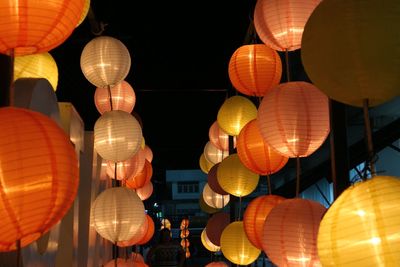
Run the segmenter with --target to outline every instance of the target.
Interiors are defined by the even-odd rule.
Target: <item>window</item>
[[[198,193],[199,191],[199,183],[195,181],[191,182],[178,182],[178,193]]]

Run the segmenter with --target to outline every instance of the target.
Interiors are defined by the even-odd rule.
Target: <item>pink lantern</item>
[[[110,90],[106,87],[99,87],[95,90],[94,99],[95,105],[100,114],[102,114],[107,111],[111,111],[110,100],[110,94],[111,92],[112,106],[112,110],[121,110],[126,112],[131,113],[135,105],[136,101],[136,96],[134,91],[131,85],[127,81],[123,81],[110,88]]]
[[[209,129],[209,139],[212,144],[217,148],[220,150],[229,150],[229,135],[224,131],[220,128],[217,121],[215,121],[211,126]],[[236,137],[233,137],[233,146],[236,147]]]
[[[136,189],[136,192],[141,200],[143,201],[147,199],[152,195],[153,191],[153,185],[151,181],[149,181],[142,187]]]
[[[228,224],[229,226],[230,220],[230,214],[229,214],[225,212],[220,212],[213,214],[209,219],[206,226],[206,234],[208,238],[211,242],[217,246],[220,246],[220,238],[223,231]]]
[[[116,175],[118,180],[124,180],[134,176],[143,170],[145,163],[145,153],[143,149],[139,149],[137,153],[130,158],[126,160],[121,162],[117,162],[117,171]],[[109,177],[113,179],[115,179],[115,166],[116,162],[112,161],[107,161],[107,167],[106,172]]]
[[[212,190],[217,193],[223,195],[227,195],[228,193],[224,190],[223,190],[218,181],[217,177],[217,173],[218,167],[220,163],[218,163],[213,166],[212,166],[210,170],[209,170],[207,183],[211,189]]]
[[[150,147],[146,144],[144,148],[145,154],[145,159],[149,161],[151,163],[153,159],[153,153]]]
[[[126,185],[128,188],[135,189],[142,187],[148,182],[150,181],[152,176],[153,170],[151,163],[149,161],[145,160],[145,164],[143,168],[140,172],[135,175],[128,178],[128,180],[126,180]]]
[[[129,240],[117,242],[117,246],[121,247],[125,247],[134,245],[136,244],[144,238],[148,230],[149,226],[149,220],[152,220],[150,216],[146,214],[145,216],[146,218],[143,222],[138,230]]]

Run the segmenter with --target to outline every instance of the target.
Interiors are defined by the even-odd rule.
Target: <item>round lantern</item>
[[[129,179],[125,181],[127,187],[133,189],[137,189],[143,187],[145,184],[150,182],[152,175],[153,171],[151,163],[146,160],[145,159],[145,164],[143,168],[140,172],[133,176],[129,177]]]
[[[87,15],[90,7],[91,1],[89,0],[85,0],[84,3],[83,9],[81,15],[81,16],[76,26],[77,27],[83,22]]]
[[[319,259],[317,253],[317,235],[319,226],[322,218],[327,209],[318,202],[305,199],[295,198],[293,199],[286,199],[272,208],[264,223],[262,239],[262,246],[263,250],[274,264],[280,266],[320,266]]]
[[[217,121],[215,121],[211,126],[209,129],[209,139],[212,144],[213,145],[218,149],[224,151],[229,151],[229,135],[222,130],[219,126]],[[233,147],[236,147],[236,137],[233,137]]]
[[[260,196],[250,201],[244,212],[243,216],[243,220],[244,228],[246,235],[251,243],[257,248],[262,249],[262,239],[264,223],[272,208],[273,208],[284,200],[286,198],[276,195],[267,195],[263,196]]]
[[[81,70],[88,81],[97,87],[105,87],[115,85],[119,83],[125,79],[129,72],[131,64],[131,58],[128,49],[122,42],[115,38],[108,36],[100,36],[91,40],[90,42],[86,44],[81,54],[80,62]]]
[[[47,52],[36,54],[31,55],[19,56],[15,57],[14,62],[14,81],[21,78],[43,78],[49,81],[54,91],[56,91],[58,83],[58,68],[56,63],[53,57]]]
[[[282,73],[282,63],[279,54],[273,49],[263,44],[250,44],[239,47],[230,58],[228,71],[230,80],[234,87],[240,92],[246,95],[251,96],[263,97],[268,90],[279,84]]]
[[[185,218],[183,219],[182,219],[180,227],[180,229],[183,229],[188,228],[189,224],[189,219]]]
[[[107,167],[106,172],[109,177],[113,179],[124,180],[125,180],[133,176],[134,176],[142,171],[145,165],[144,149],[139,149],[132,157],[124,161],[118,162],[116,162],[108,160],[107,163]],[[115,175],[115,166],[117,164],[117,172]]]
[[[72,33],[80,18],[84,7],[84,0],[75,0],[71,1],[63,0],[55,1],[40,0],[36,1],[1,1],[0,6],[2,20],[0,24],[0,53],[5,54],[10,54],[11,49],[14,49],[14,55],[17,56],[23,55],[36,54],[49,51],[63,43]]]
[[[171,223],[168,219],[164,218],[166,219],[162,219],[161,222],[161,229],[166,228],[171,229]]]
[[[230,155],[219,164],[217,171],[217,176],[218,182],[223,190],[233,195],[238,197],[242,197],[248,195],[253,192],[256,188],[258,184],[259,180],[259,175],[253,172],[244,166],[241,162],[236,152]]]
[[[230,262],[241,265],[248,265],[255,261],[260,255],[261,251],[252,245],[246,236],[244,230],[242,221],[237,221],[231,223],[226,227],[222,233],[221,238],[221,250],[223,254]]]
[[[206,228],[204,228],[201,233],[201,241],[203,245],[208,251],[215,252],[220,251],[220,246],[218,246],[212,243],[208,238],[206,232]]]
[[[135,262],[139,262],[144,263],[145,261],[143,257],[140,253],[134,252],[132,252],[130,258],[131,260]]]
[[[141,200],[143,201],[146,200],[152,195],[153,191],[153,185],[151,181],[150,181],[145,184],[145,185],[141,187],[136,189],[136,192]]]
[[[203,189],[202,195],[205,203],[210,207],[220,209],[224,207],[228,204],[230,199],[230,195],[228,194],[225,195],[219,194],[215,192],[209,187],[208,183],[206,183]]]
[[[209,141],[205,145],[203,153],[207,161],[211,162],[213,164],[219,163],[220,162],[229,155],[229,150],[221,150],[216,147]]]
[[[226,267],[230,266],[226,263],[222,261],[218,261],[216,262],[212,262],[204,266],[207,267]]]
[[[116,162],[120,161],[124,161],[132,157],[140,148],[142,137],[142,130],[138,121],[130,114],[126,112],[117,110],[112,110],[114,111],[105,112],[96,122],[94,126],[94,147],[98,154],[104,159]]]
[[[181,229],[180,238],[187,238],[189,236],[190,232],[188,229],[183,229],[182,231]]]
[[[257,109],[255,105],[247,97],[237,95],[227,98],[217,112],[217,121],[222,130],[228,134],[232,136],[237,136],[240,132],[244,125],[253,119],[257,118]]]
[[[287,82],[279,85],[269,92],[263,99],[259,107],[257,121],[261,134],[268,145],[286,157],[307,157],[318,149],[323,143],[329,134],[330,128],[328,99],[320,90],[310,83],[304,82]]]
[[[289,51],[295,50],[301,48],[301,40],[305,25],[309,17],[321,0],[290,0],[286,1],[274,0],[260,0],[256,2],[254,13],[254,26],[257,34],[263,43],[275,50],[282,51],[288,50]]]
[[[338,197],[326,213],[321,222],[318,233],[318,255],[323,266],[397,266],[400,261],[400,235],[400,216],[398,210],[400,202],[400,181],[398,177],[382,176],[376,176],[366,181],[359,182],[348,188]]]
[[[400,37],[391,30],[383,29],[397,29],[400,25],[398,17],[400,7],[397,1],[376,1],[370,0],[362,1],[330,0],[322,2],[311,15],[305,27],[302,42],[303,48],[301,52],[302,61],[307,74],[314,84],[323,91],[331,98],[340,102],[359,107],[363,106],[363,100],[367,99],[370,106],[378,105],[397,96],[400,83],[397,70],[400,65],[400,52],[398,48]]]
[[[204,200],[203,193],[199,198],[199,203],[200,209],[204,212],[208,214],[212,214],[219,211],[220,209],[215,208],[211,207],[207,204],[206,204]]]
[[[190,241],[187,239],[182,239],[180,243],[180,245],[184,248],[188,248],[190,245]]]
[[[151,149],[148,145],[145,145],[144,149],[145,153],[145,159],[149,161],[151,163],[153,159],[153,153]]]
[[[150,216],[146,214],[145,213],[145,218],[143,222],[140,226],[138,230],[139,231],[136,231],[132,237],[128,240],[117,242],[116,246],[123,247],[132,246],[136,244],[141,240],[144,238],[147,233],[149,225],[149,220],[151,220]]]
[[[200,157],[199,160],[199,164],[200,168],[203,172],[207,174],[211,168],[211,167],[215,164],[207,160],[204,154],[204,152],[203,152]]]
[[[91,207],[91,226],[93,226],[99,235],[108,240],[114,243],[115,242],[128,240],[139,230],[145,219],[145,215],[144,204],[133,190],[123,187],[113,187],[105,190],[97,196]]]
[[[58,125],[48,117],[40,113],[22,108],[6,107],[0,109],[0,181],[1,186],[0,203],[0,251],[8,251],[16,249],[16,241],[20,240],[21,248],[29,244],[51,229],[68,211],[76,196],[79,182],[78,161],[73,147],[68,137]]]
[[[210,188],[215,192],[219,194],[225,195],[228,194],[220,185],[217,178],[217,173],[218,167],[220,163],[218,163],[214,165],[210,170],[207,177],[207,182]]]
[[[114,266],[123,267],[148,267],[148,265],[142,262],[136,262],[131,259],[129,259],[117,258],[117,262],[115,264],[115,259],[112,260],[105,264],[104,267],[116,267]]]
[[[114,110],[121,110],[126,112],[131,113],[135,105],[136,101],[136,95],[131,85],[127,81],[122,81],[109,89],[105,87],[99,87],[95,89],[94,99],[95,105],[100,114],[102,114],[107,111]],[[110,93],[111,91],[112,109],[110,103]]]
[[[230,224],[230,214],[229,214],[225,212],[217,212],[210,217],[206,225],[206,233],[209,240],[214,244],[218,246],[220,246],[220,241],[221,235],[226,226]]]
[[[139,245],[141,245],[145,244],[151,240],[154,234],[155,229],[155,225],[153,220],[150,216],[148,217],[147,218],[148,226],[147,231],[143,237],[143,238],[136,243]]]

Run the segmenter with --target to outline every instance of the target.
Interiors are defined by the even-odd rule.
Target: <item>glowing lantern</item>
[[[351,1],[340,0],[336,1],[322,1],[311,15],[305,27],[302,42],[301,58],[306,72],[313,83],[331,98],[340,102],[359,107],[363,106],[363,100],[368,99],[369,105],[374,106],[385,102],[398,95],[398,90],[400,83],[397,70],[400,65],[400,54],[398,47],[400,36],[387,29],[397,29],[400,25],[398,15],[400,8],[397,1]]]
[[[180,229],[188,228],[189,224],[189,219],[185,218],[186,219],[182,219],[180,227]]]
[[[279,153],[271,148],[264,140],[257,125],[256,118],[244,126],[239,135],[237,141],[237,153],[241,162],[250,170],[257,174],[264,175],[270,175],[277,172],[283,168],[286,164],[288,162],[289,158]]]
[[[253,192],[256,188],[258,184],[259,180],[259,175],[253,172],[244,166],[241,162],[239,158],[237,153],[235,153],[230,155],[219,164],[217,171],[217,176],[218,182],[223,190],[233,195],[238,197],[242,197],[248,195]]]
[[[218,111],[217,116],[218,125],[228,134],[232,136],[237,136],[240,132],[244,125],[253,119],[257,118],[257,109],[255,105],[247,98],[243,96],[236,95],[226,99]]]
[[[146,214],[145,215],[145,219],[139,228],[129,240],[117,242],[117,244],[116,245],[120,247],[125,247],[134,245],[144,238],[148,230],[149,224],[149,220],[151,220],[150,216]]]
[[[64,0],[52,1],[41,0],[37,1],[1,1],[0,6],[0,10],[2,10],[2,20],[0,24],[0,53],[8,55],[13,48],[16,56],[47,52],[58,46],[62,43],[70,36],[78,22],[84,6],[84,0],[78,0],[70,1]]]
[[[120,40],[107,36],[100,36],[93,39],[88,43],[85,46],[81,54],[80,62],[81,70],[88,81],[97,87],[105,87],[115,85],[121,82],[125,79],[129,72],[131,64],[131,58],[127,48]]]
[[[321,222],[318,233],[318,255],[323,266],[396,266],[400,261],[400,242],[400,218],[398,210],[400,202],[399,192],[400,188],[400,181],[398,177],[382,176],[376,176],[366,181],[359,182],[348,188],[339,196],[325,214]]]
[[[209,139],[212,144],[213,145],[218,149],[224,151],[229,151],[229,135],[222,130],[219,126],[217,121],[215,121],[211,126],[209,129]],[[233,137],[233,147],[236,147],[236,137]]]
[[[205,156],[203,151],[199,159],[199,164],[200,168],[203,172],[207,174],[211,168],[214,164],[214,163],[208,161]]]
[[[143,187],[145,184],[150,182],[152,175],[153,171],[151,163],[146,160],[145,159],[145,164],[142,170],[134,176],[132,178],[132,176],[127,180],[126,181],[126,186],[129,188],[133,189],[137,189]]]
[[[140,253],[132,252],[130,257],[132,261],[137,262],[139,262],[144,263],[144,259],[142,255]]]
[[[187,239],[182,239],[180,243],[180,245],[184,248],[186,248],[190,246],[190,241]]]
[[[150,216],[148,217],[147,218],[148,226],[146,234],[144,235],[142,239],[137,242],[138,245],[142,245],[145,244],[150,241],[154,234],[155,229],[155,225],[153,220]]]
[[[89,10],[91,1],[89,0],[85,0],[83,9],[81,15],[81,16],[76,26],[77,27],[83,22],[87,15]]]
[[[203,189],[202,195],[205,203],[210,207],[220,209],[226,206],[229,202],[230,198],[229,194],[224,195],[220,194],[217,193],[212,190],[211,189],[207,183],[206,183]]]
[[[317,88],[312,84],[305,82],[290,82],[280,84],[268,93],[262,100],[258,110],[257,124],[266,143],[283,155],[290,157],[307,157],[318,149],[323,143],[327,137],[330,130],[328,98]]]
[[[114,266],[123,267],[148,267],[148,265],[142,262],[136,262],[131,259],[129,259],[117,258],[117,262],[115,264],[115,259],[112,260],[105,264],[104,267],[116,267]]]
[[[73,147],[69,139],[60,127],[48,117],[40,113],[20,108],[6,107],[0,109],[0,181],[1,186],[0,203],[0,251],[16,250],[16,241],[20,240],[21,248],[29,244],[51,229],[68,211],[76,196],[79,182],[78,161]]]
[[[145,219],[145,212],[143,203],[133,190],[123,187],[112,187],[114,188],[109,188],[100,193],[92,204],[91,211],[91,226],[93,226],[99,235],[108,240],[114,243],[115,242],[128,240],[139,230]]]
[[[49,81],[55,92],[58,84],[58,68],[56,63],[53,57],[47,52],[43,53],[35,54],[31,55],[19,56],[15,57],[14,62],[14,81],[21,78],[43,78]]]
[[[233,85],[237,90],[245,95],[263,97],[268,90],[279,84],[282,73],[282,64],[278,53],[273,49],[263,44],[250,44],[239,47],[230,58],[228,71],[230,80]]]
[[[126,112],[131,113],[135,105],[136,101],[136,95],[133,89],[129,83],[125,81],[123,81],[110,88],[111,93],[112,105],[112,110],[121,110]],[[110,100],[110,93],[108,88],[103,87],[99,87],[95,89],[94,99],[95,105],[100,114],[102,114],[107,111],[111,111]]]
[[[218,181],[217,177],[217,173],[218,167],[220,163],[218,163],[214,165],[210,170],[207,177],[207,182],[210,188],[215,192],[219,194],[225,195],[228,194],[225,190],[223,190]]]
[[[211,162],[213,164],[219,163],[220,162],[229,155],[229,150],[221,150],[216,147],[209,141],[205,145],[203,153],[207,161]]]
[[[262,42],[275,50],[282,51],[288,50],[289,51],[295,50],[301,48],[301,40],[305,25],[309,17],[321,0],[290,0],[286,1],[274,0],[260,0],[256,2],[254,13],[254,26],[257,33]]]
[[[322,218],[327,209],[318,202],[305,199],[295,198],[293,199],[286,199],[272,208],[264,223],[262,239],[262,244],[263,250],[274,264],[280,266],[320,266],[319,259],[317,253],[317,239],[318,229]]]
[[[230,221],[230,214],[229,214],[225,212],[217,212],[210,217],[206,225],[206,233],[209,240],[214,244],[218,246],[220,246],[220,241],[221,235],[226,226],[229,225]]]
[[[248,205],[244,212],[243,219],[244,228],[246,235],[251,243],[257,248],[262,249],[262,239],[264,223],[272,208],[286,199],[277,195],[266,195],[264,196],[260,196],[252,200]]]
[[[212,243],[208,238],[206,232],[206,228],[204,228],[201,233],[201,241],[204,247],[208,250],[212,252],[215,252],[220,251],[220,246],[218,246]]]
[[[189,250],[186,250],[185,255],[186,258],[189,258],[191,255]]]
[[[126,112],[117,110],[112,110],[114,111],[105,112],[96,122],[94,126],[94,147],[98,154],[104,159],[116,162],[120,161],[124,161],[132,157],[139,150],[142,139],[142,130],[138,121],[130,114]]]
[[[145,184],[145,185],[141,187],[136,189],[136,192],[141,200],[143,201],[146,200],[152,195],[153,191],[153,185],[151,181],[150,181]]]
[[[228,266],[225,262],[221,261],[217,261],[219,262],[212,262],[206,265],[205,267],[228,267]]]
[[[161,222],[161,229],[165,228],[170,229],[171,229],[171,224],[169,220],[165,218],[166,219],[162,219]]]
[[[246,236],[243,226],[243,222],[239,221],[231,223],[226,227],[222,233],[221,238],[221,250],[223,254],[227,259],[233,263],[241,265],[248,265],[255,261],[259,256],[261,251],[252,245]]]
[[[124,161],[118,162],[117,165],[117,172],[115,175],[115,166],[116,162],[111,161],[107,161],[107,167],[106,172],[109,177],[113,179],[117,178],[119,180],[124,180],[129,178],[132,176],[134,176],[142,171],[145,165],[144,149],[139,149],[132,157]]]
[[[180,237],[183,238],[187,238],[188,237],[190,232],[189,231],[188,229],[183,229],[182,231],[181,229]]]
[[[149,161],[151,163],[153,159],[153,153],[151,149],[148,145],[145,145],[144,149],[145,153],[145,159]]]
[[[201,210],[206,213],[211,214],[212,214],[219,211],[220,209],[215,208],[211,207],[207,204],[205,203],[203,195],[202,194],[199,198],[199,205]]]

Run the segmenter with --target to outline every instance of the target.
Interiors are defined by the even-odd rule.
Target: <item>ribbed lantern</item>
[[[52,1],[42,0],[28,1],[0,1],[0,7],[2,19],[0,25],[0,53],[8,55],[13,48],[15,56],[35,54],[49,51],[63,43],[72,33],[80,18],[84,7],[84,0],[62,0]]]
[[[203,189],[202,195],[205,203],[212,208],[220,209],[224,207],[228,204],[230,199],[230,195],[229,194],[223,195],[217,193],[212,190],[211,189],[208,184],[209,183],[206,183]]]
[[[229,150],[221,150],[216,147],[209,141],[205,145],[203,153],[207,161],[211,162],[213,164],[219,163],[220,162],[229,155]]]
[[[144,150],[145,152],[145,159],[149,161],[151,163],[153,159],[153,153],[151,149],[148,145],[145,144]]]
[[[329,112],[329,105],[327,96],[323,94],[320,90],[310,83],[306,82],[287,82],[279,85],[265,95],[258,109],[257,123],[261,133],[266,143],[283,155],[287,157],[307,157],[318,149],[326,139],[330,131]]]
[[[58,68],[56,63],[53,57],[47,52],[36,54],[31,55],[19,56],[15,57],[14,62],[14,81],[21,78],[43,78],[49,81],[54,91],[56,91],[58,83]]]
[[[129,188],[133,189],[137,189],[143,187],[146,183],[150,182],[152,176],[153,170],[151,163],[146,160],[145,159],[145,164],[143,168],[140,172],[133,176],[129,177],[128,181],[127,179],[126,182],[126,186]]]
[[[226,226],[229,225],[230,221],[230,214],[225,212],[218,212],[214,214],[208,219],[206,226],[206,234],[208,238],[211,242],[212,243],[218,246],[220,246],[220,241],[221,235]]]
[[[400,202],[400,182],[399,177],[383,176],[376,176],[366,181],[356,183],[345,190],[335,201],[326,213],[321,222],[318,233],[318,255],[323,266],[393,266],[397,266],[400,262],[400,215],[398,209]]]
[[[123,81],[128,74],[131,66],[131,59],[130,54],[126,46],[118,39],[108,36],[101,36],[96,37],[86,44],[81,54],[80,61],[81,70],[88,81],[97,87],[105,87],[115,85]]]
[[[363,1],[329,0],[322,1],[311,15],[305,26],[302,44],[301,58],[306,72],[312,82],[332,99],[350,105],[361,107],[364,99],[368,99],[368,104],[372,106],[379,105],[397,96],[400,83],[397,70],[400,66],[400,53],[399,48],[400,36],[394,32],[400,25],[399,15],[400,7],[397,1],[389,0],[380,1],[368,0]]]
[[[110,93],[111,91],[112,107],[113,110],[121,110],[126,112],[131,113],[136,103],[136,95],[131,85],[127,81],[123,81],[111,87],[109,93],[109,89],[104,87],[99,87],[95,89],[94,99],[95,105],[100,114],[102,114],[106,111],[111,111],[110,100]]]
[[[215,121],[211,126],[209,129],[209,140],[214,146],[220,150],[229,150],[229,135],[220,128],[217,121]],[[236,147],[236,137],[233,137],[233,147]]]
[[[199,203],[200,209],[204,212],[208,214],[212,214],[219,211],[220,209],[215,208],[211,207],[207,204],[205,203],[204,198],[202,193],[201,196],[199,198]]]
[[[219,109],[217,115],[217,121],[219,126],[228,134],[232,136],[237,136],[240,132],[244,125],[253,119],[257,118],[257,107],[247,97],[237,95],[227,98]]]
[[[22,108],[6,107],[0,109],[0,192],[0,251],[16,250],[16,241],[20,240],[22,248],[29,244],[51,229],[68,211],[76,196],[79,182],[78,161],[73,147],[68,137],[58,125],[48,117],[40,113]]]
[[[218,167],[220,163],[217,163],[212,167],[208,173],[207,178],[207,182],[210,188],[215,192],[219,194],[225,195],[228,194],[220,185],[218,181],[217,174]]]
[[[318,202],[305,199],[295,198],[293,199],[286,199],[272,208],[264,223],[262,239],[262,246],[263,250],[274,264],[280,266],[307,267],[320,266],[319,259],[317,253],[317,239],[318,229],[322,218],[327,209]]]
[[[282,51],[288,50],[289,51],[295,50],[301,48],[301,40],[305,25],[309,17],[321,0],[289,0],[285,1],[275,0],[260,0],[256,2],[254,13],[254,26],[257,34],[263,43],[275,50]]]
[[[215,252],[220,251],[220,246],[218,246],[212,243],[208,238],[206,232],[206,228],[204,228],[201,233],[201,241],[203,245],[208,251]]]
[[[219,164],[217,171],[217,176],[218,182],[223,190],[233,195],[238,197],[242,197],[248,195],[253,192],[256,188],[258,184],[259,180],[259,175],[253,172],[244,166],[241,162],[236,152],[230,155]]]
[[[106,172],[109,177],[113,179],[117,178],[119,180],[124,180],[134,176],[142,171],[145,165],[145,153],[143,149],[139,149],[132,157],[124,161],[122,161],[117,163],[117,173],[115,175],[115,165],[116,163],[113,161],[107,161],[107,167]]]
[[[104,267],[116,267],[114,266],[123,267],[148,267],[148,265],[143,262],[136,262],[132,259],[131,258],[129,259],[117,258],[117,263],[115,263],[115,259],[111,260],[104,265]]]
[[[142,130],[138,121],[130,114],[126,112],[117,110],[112,110],[114,111],[105,112],[96,122],[94,126],[94,147],[97,153],[104,159],[116,162],[120,161],[124,161],[132,157],[140,148],[142,140]]]
[[[144,263],[145,261],[143,257],[140,253],[136,252],[132,252],[130,256],[130,259],[135,262],[139,262]]]
[[[212,262],[204,266],[207,267],[226,267],[230,266],[226,263],[222,261],[215,261],[217,262]]]
[[[149,227],[149,220],[151,220],[151,217],[147,214],[145,214],[145,218],[143,222],[135,233],[129,240],[121,241],[117,242],[116,246],[123,247],[131,246],[136,244],[145,237]]]
[[[250,201],[244,212],[243,216],[243,220],[244,228],[246,235],[251,243],[257,248],[262,249],[262,239],[264,223],[272,208],[273,208],[278,204],[282,202],[286,198],[276,195],[263,195],[265,196],[260,196]]]
[[[146,200],[152,195],[153,191],[153,184],[150,180],[149,182],[145,183],[145,185],[141,187],[136,189],[136,192],[141,200],[143,201]]]
[[[147,216],[148,222],[148,226],[146,234],[144,235],[142,239],[137,242],[138,245],[142,245],[145,244],[151,240],[154,234],[155,229],[155,225],[153,219],[149,216],[148,218]]]
[[[282,73],[282,64],[278,53],[273,49],[264,44],[247,44],[238,48],[231,57],[229,63],[228,72],[230,80],[235,89],[248,96],[252,96],[263,97],[268,90],[279,84]]]
[[[181,229],[180,237],[183,238],[187,238],[189,236],[190,232],[188,229],[183,229],[182,231]]]
[[[244,231],[243,222],[241,221],[236,221],[231,223],[226,227],[222,233],[221,238],[221,250],[223,254],[227,259],[233,263],[241,265],[248,265],[254,262],[260,255],[261,251],[252,245],[248,239]]]
[[[263,138],[257,124],[256,118],[245,125],[241,131],[237,139],[237,153],[241,162],[250,170],[260,175],[270,175],[275,173],[282,169],[288,162],[289,158],[279,153],[275,150],[270,147]]]
[[[84,3],[83,9],[79,20],[76,26],[77,27],[84,21],[88,13],[90,7],[91,1],[89,0],[85,0]]]
[[[200,156],[199,160],[199,164],[200,168],[203,172],[207,174],[211,168],[211,167],[215,164],[207,160],[204,154],[204,151]]]
[[[112,187],[114,188],[109,188],[100,193],[96,198],[91,207],[91,226],[93,226],[99,235],[108,240],[114,243],[120,241],[129,240],[140,228],[145,219],[145,215],[144,204],[133,190],[123,187]]]

